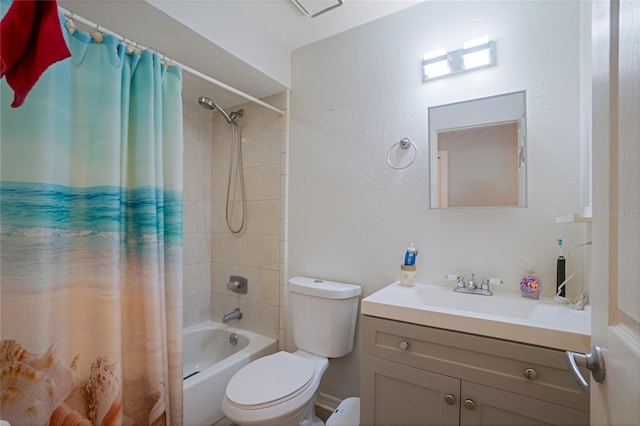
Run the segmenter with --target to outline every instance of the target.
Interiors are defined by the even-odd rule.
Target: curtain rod
[[[111,31],[58,5],[58,10],[63,13],[65,17],[79,22],[92,28],[97,31],[111,35],[115,37],[122,42],[129,43],[141,48],[158,54],[165,60],[179,66],[185,71],[191,74],[250,101],[280,114],[284,115],[283,111],[265,102],[211,77],[170,58],[159,52],[153,49],[143,46],[136,42]]]

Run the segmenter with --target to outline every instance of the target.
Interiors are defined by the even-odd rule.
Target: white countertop
[[[518,295],[497,293],[492,296],[456,293],[449,287],[435,285],[417,284],[413,287],[404,287],[398,282],[394,282],[362,300],[361,310],[362,314],[427,326],[475,334],[563,350],[569,350],[579,352],[589,352],[591,343],[591,318],[589,305],[583,311],[575,310],[566,305],[559,305],[549,299],[533,300],[523,298]]]

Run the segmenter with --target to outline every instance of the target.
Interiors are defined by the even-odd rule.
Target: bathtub
[[[227,384],[234,374],[245,365],[258,358],[277,352],[277,341],[270,338],[212,321],[211,320],[183,329],[183,418],[185,426],[210,426],[224,417],[221,406]],[[237,345],[232,345],[229,340],[232,334],[237,334]]]

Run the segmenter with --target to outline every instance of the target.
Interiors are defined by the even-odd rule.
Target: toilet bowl
[[[353,348],[358,305],[361,288],[355,285],[302,277],[296,277],[289,280],[293,338],[297,351],[293,353],[283,351],[255,360],[238,371],[228,383],[222,405],[222,410],[229,419],[242,426],[259,425],[286,425],[319,426],[324,424],[315,414],[314,406],[322,376],[328,367],[330,358],[341,357],[351,352]]]
[[[222,407],[228,418],[241,425],[297,425],[302,424],[310,426],[324,424],[316,420],[313,408],[316,399],[321,378],[328,366],[328,359],[301,351],[293,353],[283,351],[258,359],[239,371],[228,384]]]

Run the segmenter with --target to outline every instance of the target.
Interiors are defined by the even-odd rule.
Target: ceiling
[[[290,51],[385,16],[421,2],[414,0],[343,0],[343,5],[315,18],[306,17],[290,0],[261,0],[255,1],[242,0],[231,2],[247,19],[243,26],[258,26],[266,33],[271,35],[275,41],[287,47]],[[198,7],[205,7],[216,8],[216,1],[208,1]],[[335,0],[329,0],[312,2],[299,0],[303,3],[319,3],[336,4]]]
[[[150,0],[109,1],[103,0],[58,0],[59,5],[114,32],[154,49],[185,65],[257,98],[268,96],[285,90],[287,85],[270,77],[252,65],[252,58],[239,50],[242,45],[256,43],[263,50],[272,49],[289,62],[285,66],[290,67],[290,53],[296,49],[395,12],[421,2],[412,0],[344,0],[343,5],[315,18],[306,17],[290,0]],[[242,98],[186,72],[183,83],[183,99],[195,101],[201,95],[213,98],[221,106],[228,107],[247,102]],[[214,36],[212,29],[225,30],[225,34]],[[185,12],[202,19],[187,19]]]

